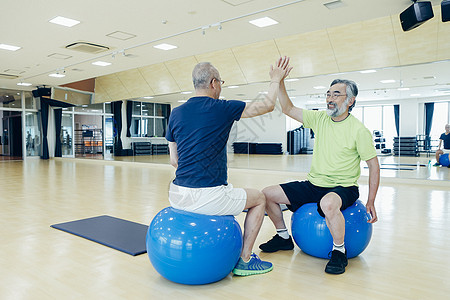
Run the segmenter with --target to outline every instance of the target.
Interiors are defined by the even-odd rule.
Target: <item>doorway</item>
[[[0,111],[1,123],[0,128],[1,132],[0,145],[0,160],[23,160],[22,137],[22,112],[18,111]]]

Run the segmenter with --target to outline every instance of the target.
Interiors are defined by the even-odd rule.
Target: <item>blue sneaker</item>
[[[236,275],[241,276],[247,276],[252,275],[263,274],[269,272],[273,269],[273,267],[272,263],[266,261],[262,261],[256,254],[252,253],[249,262],[244,262],[241,257],[232,272]]]

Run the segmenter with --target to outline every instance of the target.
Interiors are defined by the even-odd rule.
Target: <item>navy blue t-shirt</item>
[[[166,136],[166,140],[177,143],[178,163],[174,184],[181,186],[193,188],[212,187],[227,184],[227,161],[226,146],[230,131],[234,122],[239,120],[245,107],[245,102],[233,100],[228,101],[215,99],[208,97],[193,97],[182,105],[173,109],[170,116]]]
[[[444,132],[442,135],[441,133],[440,139],[443,140],[444,148],[445,149],[450,149],[450,134],[446,135]]]

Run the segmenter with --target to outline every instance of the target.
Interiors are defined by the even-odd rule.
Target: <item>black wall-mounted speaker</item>
[[[33,97],[36,97],[34,98],[45,96],[50,97],[51,95],[51,88],[39,88],[37,89],[32,91]]]
[[[417,27],[434,16],[431,3],[430,1],[425,1],[423,2],[416,2],[414,3],[400,14],[400,18],[401,24],[403,31],[408,31],[413,29]]]
[[[445,22],[450,21],[450,0],[443,0],[441,4],[441,9],[442,21]]]

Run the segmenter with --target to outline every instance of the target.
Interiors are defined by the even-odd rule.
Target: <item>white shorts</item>
[[[173,208],[200,214],[213,215],[233,215],[235,216],[241,213],[245,208],[247,197],[246,191],[241,188],[234,188],[231,184],[213,187],[201,188],[191,188],[179,186],[172,183],[171,182],[169,192],[169,202]]]

